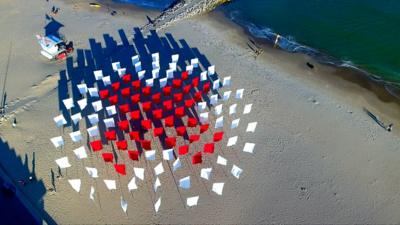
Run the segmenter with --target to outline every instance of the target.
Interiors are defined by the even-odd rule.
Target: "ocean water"
[[[386,81],[395,83],[400,85],[400,0],[234,0],[233,2],[219,8],[233,21],[245,27],[254,36],[274,42],[277,34],[282,36],[278,44],[281,48],[291,52],[299,52],[314,56],[321,61],[341,66],[357,67]],[[168,6],[173,1],[169,0],[154,0],[150,1],[140,0],[123,0],[129,2],[143,6],[149,5],[153,8],[162,9]]]

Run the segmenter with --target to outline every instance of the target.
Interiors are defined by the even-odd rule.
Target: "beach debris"
[[[25,186],[30,183],[33,182],[34,179],[33,176],[29,176],[28,179],[24,180],[25,179],[18,180],[18,182],[21,186]]]
[[[306,62],[306,64],[310,69],[314,69],[314,65],[312,63],[308,62]]]
[[[15,116],[13,120],[12,126],[14,129],[17,125],[17,121]]]
[[[73,143],[78,144],[72,152],[83,163],[88,157],[87,149],[92,154],[101,154],[100,157],[91,157],[92,160],[100,160],[105,165],[114,167],[114,177],[107,172],[107,177],[101,176],[108,190],[125,189],[132,191],[138,189],[139,182],[143,181],[152,183],[151,189],[159,196],[169,189],[159,191],[160,186],[170,184],[161,182],[164,176],[174,176],[175,184],[178,189],[191,189],[193,170],[187,167],[203,166],[203,162],[212,163],[206,168],[201,168],[200,175],[204,182],[210,182],[213,166],[218,164],[226,167],[230,164],[232,151],[225,152],[221,149],[237,145],[239,135],[227,138],[226,130],[239,128],[240,116],[248,116],[251,112],[254,104],[243,102],[245,89],[239,88],[231,91],[232,76],[223,77],[218,74],[215,65],[202,63],[200,58],[182,58],[182,54],[163,55],[158,52],[152,52],[149,61],[141,61],[144,57],[138,55],[110,63],[111,73],[105,76],[102,68],[94,69],[90,85],[83,82],[73,85],[74,93],[79,92],[80,96],[68,97],[60,100],[63,113],[53,118],[56,126],[62,128],[72,126],[84,118],[85,122],[80,124],[80,129],[86,129],[88,141],[80,130],[72,130],[69,135]],[[149,173],[154,175],[144,176],[145,168],[133,167],[133,177],[127,167],[131,162],[144,160],[150,168]],[[224,185],[223,178],[217,173],[213,176],[222,182],[212,184],[211,191],[222,196]],[[197,206],[199,195],[186,198],[181,196],[182,203],[188,207]],[[71,167],[67,156],[56,160],[59,170]],[[64,134],[50,139],[56,148],[64,147]],[[231,169],[231,175],[238,179],[243,171],[238,165],[234,164]],[[91,179],[100,177],[96,168],[84,167]],[[243,152],[254,153],[255,144],[244,141]],[[257,121],[247,124],[246,132],[252,133],[256,132]],[[159,211],[161,204],[161,195],[153,201],[155,213]],[[126,214],[129,199],[121,197],[121,207]],[[128,184],[120,185],[120,177],[128,174],[131,178]],[[72,179],[73,188],[79,192],[81,183],[77,187],[78,179]],[[94,200],[94,189],[91,185],[89,198]],[[131,68],[124,68],[126,61],[132,61]],[[190,62],[190,66],[177,66],[181,62]],[[194,151],[196,144],[200,144],[202,149]],[[133,108],[127,101],[138,106]],[[152,68],[147,73],[143,68]],[[235,132],[245,132],[242,128]],[[129,74],[130,69],[137,73]],[[177,180],[178,173],[181,179]],[[231,98],[233,91],[235,96]]]
[[[100,8],[102,6],[100,4],[91,2],[90,4],[89,2],[89,6],[92,7],[96,8]]]

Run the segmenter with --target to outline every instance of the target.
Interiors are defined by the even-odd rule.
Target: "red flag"
[[[116,131],[114,130],[110,130],[112,131],[105,131],[105,136],[107,140],[116,140]]]
[[[119,140],[121,141],[116,141],[116,145],[119,150],[126,150],[128,146],[127,141],[125,140]]]
[[[172,88],[170,86],[166,86],[164,87],[163,88],[163,92],[164,96],[170,96]]]
[[[133,120],[139,120],[140,118],[140,110],[133,110],[135,111],[131,111],[130,114],[130,118]]]
[[[129,122],[126,120],[122,120],[124,121],[119,121],[118,124],[118,128],[123,131],[128,131],[129,129]]]
[[[203,133],[207,131],[209,127],[209,124],[203,124],[201,125],[200,126],[200,133]]]
[[[152,100],[153,102],[158,104],[159,103],[161,102],[161,93],[157,93],[152,96]]]
[[[163,127],[156,127],[158,128],[154,128],[153,131],[155,137],[161,136],[164,132],[164,131]]]
[[[183,89],[183,94],[188,94],[190,92],[191,88],[191,84],[187,84],[189,85],[185,85]]]
[[[182,84],[182,80],[180,79],[173,79],[172,84],[173,88],[180,88]]]
[[[122,175],[126,175],[126,169],[125,164],[114,164],[114,169],[115,167],[116,172]]]
[[[143,102],[142,105],[143,111],[147,112],[147,111],[151,110],[152,104],[152,102],[150,101],[146,102]]]
[[[178,152],[179,155],[183,155],[187,154],[189,150],[189,146],[187,145],[182,145],[184,146],[180,146]]]
[[[152,128],[152,121],[148,119],[147,120],[143,120],[141,121],[141,125],[143,129],[148,130]]]
[[[189,108],[193,107],[195,103],[193,99],[187,99],[189,100],[185,100],[185,107]]]
[[[209,90],[210,92],[210,82],[207,82],[203,84],[203,93],[208,93]]]
[[[128,86],[127,88],[123,88],[121,91],[121,95],[125,98],[129,97],[130,95],[130,89]]]
[[[168,110],[172,110],[173,106],[173,104],[172,100],[167,100],[163,102],[163,105],[164,109],[168,111]]]
[[[197,164],[202,163],[202,153],[200,152],[198,152],[192,156],[192,164]]]
[[[90,145],[93,151],[98,151],[102,150],[103,147],[102,144],[101,140],[96,140],[91,142],[90,141]]]
[[[220,131],[222,132],[218,132],[214,133],[213,137],[213,141],[216,142],[218,142],[222,140],[223,138],[224,132]]]
[[[180,126],[176,128],[177,135],[180,136],[184,136],[184,135],[186,132],[186,127],[184,126]]]
[[[129,83],[131,80],[131,74],[126,74],[122,76],[122,79],[124,83]]]
[[[129,104],[123,104],[119,106],[119,109],[120,113],[126,114],[125,113],[129,112],[130,108],[129,110]]]
[[[200,135],[197,135],[193,134],[189,136],[189,139],[190,143],[196,142],[196,141],[200,140]]]
[[[175,108],[175,115],[178,117],[183,117],[185,114],[185,108],[183,107],[177,107],[179,108]]]
[[[166,127],[173,127],[174,125],[174,116],[169,116],[165,118],[164,121]]]
[[[117,92],[119,90],[120,86],[120,82],[114,82],[116,83],[112,83],[111,86],[114,92]]]
[[[196,127],[198,123],[197,119],[195,118],[189,117],[188,119],[187,126],[190,127]]]
[[[111,105],[116,105],[118,102],[118,95],[112,95],[114,96],[110,96],[108,99]]]
[[[194,100],[197,102],[201,102],[202,100],[202,93],[203,92],[199,91],[197,92],[196,92],[194,96]]]
[[[113,157],[114,157],[112,153],[102,153],[103,160],[106,162],[112,162],[113,161]]]
[[[101,90],[99,91],[100,99],[104,99],[109,97],[109,90],[107,89],[103,89],[105,90]]]
[[[214,153],[214,143],[208,143],[204,144],[203,152],[204,151],[206,153],[210,153],[210,154]]]
[[[183,80],[187,80],[189,76],[189,75],[188,71],[183,71],[181,74],[182,81]]]
[[[174,94],[173,98],[174,96],[174,101],[177,102],[181,102],[183,99],[183,94],[181,93],[178,93]]]
[[[128,153],[129,158],[132,160],[138,161],[139,159],[139,151],[137,150],[129,150]]]
[[[142,92],[144,96],[148,96],[151,95],[151,87],[149,86],[144,87],[142,88]]]
[[[150,150],[151,148],[151,141],[149,140],[141,140],[141,144],[142,148],[146,150]]]
[[[141,86],[141,81],[140,80],[136,80],[131,83],[133,88],[135,89],[133,90],[140,90]]]
[[[138,104],[136,103],[140,102],[140,94],[135,94],[131,96],[131,102],[134,104]]]
[[[196,77],[192,79],[192,85],[193,87],[197,87],[199,83],[199,77]]]
[[[138,141],[140,141],[140,133],[137,131],[131,131],[129,134],[131,140]]]
[[[176,138],[174,137],[168,137],[166,138],[165,139],[165,144],[167,147],[168,148],[173,148],[176,144]]]
[[[163,110],[161,109],[156,109],[158,110],[153,110],[152,114],[154,119],[158,120],[162,119],[163,115]]]

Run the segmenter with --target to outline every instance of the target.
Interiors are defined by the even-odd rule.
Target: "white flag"
[[[54,122],[55,121],[57,127],[60,127],[66,124],[67,124],[67,122],[64,117],[63,114],[61,114],[53,118]]]
[[[58,147],[64,146],[64,141],[62,137],[63,136],[57,136],[59,137],[54,137],[50,139],[52,143],[55,147],[56,148],[60,148]]]
[[[249,123],[247,127],[246,132],[253,132],[254,134],[257,124],[257,122],[253,122]]]
[[[68,108],[68,110],[71,109],[73,106],[74,108],[74,103],[72,98],[67,98],[69,99],[64,99],[63,102],[67,110]]]
[[[72,187],[76,192],[80,192],[81,182],[81,180],[79,179],[69,179],[68,181]]]
[[[89,167],[85,167],[90,177],[94,178],[98,178],[98,170],[95,168]]]
[[[233,146],[236,145],[238,137],[239,136],[233,136],[235,137],[230,137],[228,140],[227,147]]]
[[[136,183],[136,179],[137,178],[133,177],[132,178],[128,184],[128,189],[129,191],[136,190],[138,188]]]
[[[185,177],[179,180],[179,186],[184,189],[189,189],[191,185],[190,178],[190,176],[186,176],[188,177]]]
[[[255,145],[254,143],[245,143],[243,150],[243,152],[253,153]]]
[[[134,167],[134,172],[135,176],[142,180],[144,180],[144,168],[140,168]]]
[[[78,159],[82,159],[87,158],[87,154],[85,149],[84,146],[82,146],[72,151],[74,152],[74,153]]]
[[[62,169],[71,167],[71,164],[69,162],[68,157],[64,157],[60,158],[56,160],[55,161],[58,166]]]
[[[162,163],[160,162],[154,169],[156,177],[157,176],[163,173],[164,171],[164,169]]]
[[[116,184],[115,180],[104,180],[104,182],[106,186],[109,190],[116,190]]]
[[[242,169],[235,165],[232,166],[231,174],[238,179],[239,179],[240,176],[243,171]]]

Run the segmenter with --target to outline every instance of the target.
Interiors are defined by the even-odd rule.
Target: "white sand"
[[[102,39],[102,33],[108,33],[119,40],[117,29],[123,28],[128,35],[134,26],[144,24],[146,14],[154,16],[154,12],[137,12],[133,15],[111,16],[105,13],[82,9],[74,10],[73,5],[60,2],[28,1],[17,0],[0,2],[0,30],[2,37],[0,44],[0,63],[3,72],[10,41],[20,40],[14,46],[7,83],[7,90],[10,106],[17,99],[31,98],[37,100],[17,113],[18,127],[13,129],[10,122],[3,123],[0,128],[1,137],[21,156],[36,152],[36,176],[45,183],[47,189],[51,187],[50,168],[57,174],[56,166],[53,160],[66,154],[72,159],[73,167],[60,179],[56,179],[57,193],[48,192],[43,197],[45,210],[60,224],[70,223],[74,224],[169,223],[202,223],[243,224],[262,223],[400,223],[400,198],[398,190],[400,185],[398,136],[384,131],[366,116],[359,105],[343,94],[335,94],[333,89],[302,79],[311,74],[293,61],[283,61],[282,53],[266,52],[256,62],[246,47],[246,39],[240,30],[215,21],[215,17],[204,16],[180,22],[167,29],[177,39],[185,39],[190,46],[198,48],[217,68],[220,76],[233,76],[233,89],[241,87],[247,88],[244,101],[237,106],[242,109],[244,102],[254,104],[252,114],[241,118],[240,139],[233,151],[225,150],[226,158],[238,163],[244,171],[239,181],[229,175],[229,170],[218,169],[215,178],[226,181],[223,197],[210,193],[212,182],[203,183],[194,178],[191,191],[181,191],[182,196],[189,197],[198,192],[201,196],[197,207],[185,209],[168,170],[161,178],[162,207],[156,216],[151,206],[157,198],[151,191],[153,178],[139,183],[139,190],[130,195],[125,188],[109,192],[100,178],[93,183],[88,177],[81,162],[75,160],[71,150],[80,146],[72,144],[68,136],[70,128],[64,130],[67,148],[63,152],[55,150],[48,139],[60,133],[51,119],[58,114],[58,108],[57,79],[49,78],[43,82],[47,75],[56,73],[66,67],[63,63],[50,63],[39,57],[39,48],[33,35],[41,31],[44,24],[44,14],[54,4],[62,9],[56,18],[66,26],[61,30],[76,44],[76,48],[88,48],[88,38]],[[105,169],[99,154],[95,154],[85,162],[85,166],[97,166],[102,177],[118,179],[111,167]],[[81,194],[74,192],[66,180],[83,177]],[[255,155],[246,154],[240,151],[245,140],[256,143]],[[246,123],[259,121],[256,134],[244,133]],[[119,201],[121,194],[129,203],[127,216],[122,212]],[[88,197],[91,183],[96,187],[96,200],[94,204]],[[132,175],[132,170],[129,166],[128,175],[119,179],[118,184],[127,185]],[[38,194],[28,186],[23,190],[31,196]],[[156,166],[156,162],[145,165],[142,161],[139,165],[148,168]],[[183,178],[185,170],[175,176]],[[16,167],[15,179],[19,179]]]

